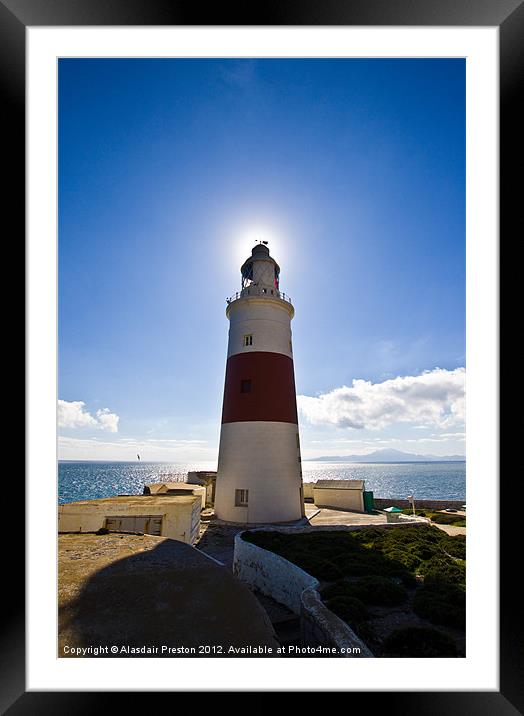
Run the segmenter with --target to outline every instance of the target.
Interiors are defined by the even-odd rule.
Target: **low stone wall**
[[[243,533],[238,533],[235,538],[233,572],[239,579],[256,588],[264,594],[270,596],[280,603],[285,605],[295,613],[299,614],[301,610],[301,595],[305,588],[318,586],[319,582],[306,572],[279,555],[246,541],[242,537]],[[264,531],[285,531],[285,529],[277,530],[273,528],[265,528]]]
[[[418,509],[441,510],[449,508],[456,509],[461,509],[465,502],[465,500],[435,500],[415,499],[415,508]],[[411,503],[406,499],[402,498],[380,498],[374,497],[374,507],[379,510],[392,506],[396,506],[402,509],[407,509],[411,508]]]
[[[356,658],[367,658],[374,657],[373,653],[345,622],[327,608],[316,588],[311,587],[304,590],[301,596],[301,636],[302,646],[322,646],[338,649],[334,656]]]

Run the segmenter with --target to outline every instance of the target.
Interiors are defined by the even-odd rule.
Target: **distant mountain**
[[[367,463],[374,463],[381,462],[386,463],[409,462],[451,462],[456,461],[465,462],[465,456],[461,455],[441,456],[413,454],[387,448],[377,450],[367,454],[338,456],[322,456],[314,458],[310,458],[306,461],[344,462]]]

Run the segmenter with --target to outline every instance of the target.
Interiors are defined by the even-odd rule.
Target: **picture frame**
[[[521,114],[517,110],[519,78],[523,74],[524,52],[524,4],[519,0],[488,0],[475,4],[462,0],[450,4],[429,0],[420,0],[414,5],[404,0],[392,4],[384,0],[319,5],[304,1],[299,9],[289,3],[241,13],[220,5],[208,12],[205,23],[199,22],[199,8],[188,3],[163,0],[61,0],[53,4],[42,0],[0,0],[0,74],[8,145],[10,174],[4,208],[21,233],[25,224],[25,36],[27,27],[43,26],[166,25],[278,25],[455,26],[496,26],[500,30],[500,238],[505,234],[508,244],[510,229],[518,227],[515,214],[519,206],[517,172],[522,166]],[[366,703],[372,698],[375,707],[408,714],[420,711],[421,707],[430,715],[467,709],[475,713],[513,714],[524,711],[520,666],[523,662],[523,645],[515,622],[517,598],[511,588],[511,546],[517,544],[516,526],[513,520],[501,520],[500,667],[500,692],[416,692],[403,692],[401,700],[390,693],[377,691],[365,695]],[[24,546],[21,533],[17,539],[17,548],[9,552],[9,589],[3,592],[8,604],[3,614],[0,707],[11,714],[93,712],[111,695],[92,692],[26,692],[25,671]],[[511,478],[501,465],[500,495],[509,494]],[[509,451],[510,430],[500,437],[501,456]],[[509,305],[509,288],[501,293],[501,306]],[[137,704],[146,697],[143,692],[132,695]]]

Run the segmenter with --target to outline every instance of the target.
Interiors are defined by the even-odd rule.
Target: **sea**
[[[337,463],[302,461],[303,480],[307,483],[322,479],[361,479],[365,481],[365,489],[373,491],[376,498],[404,498],[410,494],[419,499],[466,500],[466,462],[370,463]],[[58,465],[58,502],[62,503],[107,497],[123,494],[141,494],[146,483],[183,480],[189,470],[216,470],[216,463],[203,462],[197,463],[109,462],[84,461],[80,462],[60,461]]]

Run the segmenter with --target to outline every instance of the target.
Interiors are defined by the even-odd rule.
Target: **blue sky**
[[[303,457],[363,453],[381,446],[432,454],[464,453],[465,305],[465,61],[460,59],[312,59],[238,60],[216,59],[62,59],[59,63],[59,340],[60,456],[65,459],[133,459],[138,450],[143,460],[216,461],[227,344],[225,298],[240,288],[240,267],[257,238],[265,239],[281,268],[281,288],[291,296],[297,312],[292,326]]]

